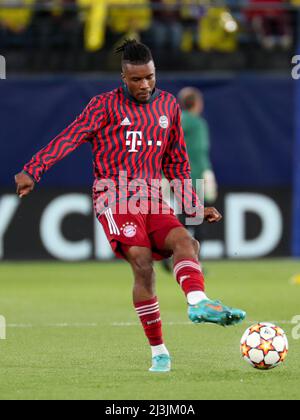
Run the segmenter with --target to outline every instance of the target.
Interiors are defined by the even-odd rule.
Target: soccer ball
[[[247,329],[241,340],[241,351],[243,359],[255,368],[263,370],[267,370],[275,368],[285,360],[288,353],[288,341],[285,332],[279,327],[269,323],[258,323]]]

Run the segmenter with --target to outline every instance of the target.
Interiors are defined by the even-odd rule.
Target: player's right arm
[[[15,176],[15,180],[17,187],[17,194],[22,198],[31,193],[34,188],[35,183],[39,182],[44,173],[49,170],[52,166],[75,150],[81,145],[91,140],[97,131],[105,121],[105,108],[101,97],[94,97],[79,117],[68,127],[45,147],[36,154],[33,157],[24,167],[23,171]]]

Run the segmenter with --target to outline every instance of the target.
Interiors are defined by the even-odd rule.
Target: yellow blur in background
[[[104,0],[100,2],[97,0],[77,0],[79,6],[85,10],[85,46],[87,50],[93,52],[103,48],[105,41],[105,34],[107,25],[114,33],[130,34],[133,33],[146,30],[151,26],[152,16],[152,12],[150,7],[149,0],[134,0],[135,7],[132,6],[132,0]],[[117,7],[121,5],[123,7]]]
[[[12,31],[17,33],[22,31],[28,27],[31,21],[33,15],[33,11],[30,7],[9,9],[1,8],[2,4],[3,5],[8,2],[4,0],[0,0],[0,23],[7,28]],[[24,0],[19,3],[25,6],[30,6],[35,4],[35,0]]]

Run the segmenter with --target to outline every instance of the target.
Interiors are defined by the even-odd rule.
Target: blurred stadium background
[[[205,397],[270,398],[295,398],[299,397],[299,352],[294,350],[288,361],[292,369],[279,371],[257,382],[255,374],[244,375],[242,366],[238,365],[238,344],[245,325],[226,332],[204,327],[199,335],[186,326],[184,300],[168,275],[159,270],[161,305],[169,342],[178,360],[176,375],[170,378],[171,387],[162,381],[149,380],[146,371],[149,361],[144,339],[130,304],[131,274],[129,268],[111,261],[113,255],[100,227],[93,215],[91,196],[92,174],[91,152],[88,146],[82,147],[47,173],[33,195],[21,202],[14,193],[14,176],[38,149],[46,144],[75,118],[94,95],[113,89],[120,83],[120,63],[113,51],[127,37],[139,38],[152,48],[158,71],[158,86],[175,94],[184,86],[197,86],[205,96],[205,116],[211,132],[211,157],[219,188],[219,195],[215,206],[224,213],[224,222],[205,230],[202,243],[202,256],[206,263],[210,293],[248,311],[250,320],[275,320],[291,334],[291,319],[299,310],[299,289],[288,286],[288,279],[300,273],[300,70],[300,0],[67,0],[0,0],[0,57],[0,103],[0,313],[7,318],[10,337],[2,347],[0,398],[63,398],[194,398]],[[180,358],[186,342],[194,343],[187,366]],[[271,261],[256,261],[268,257]],[[107,265],[93,262],[108,261]]]

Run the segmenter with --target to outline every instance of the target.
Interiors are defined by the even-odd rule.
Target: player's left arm
[[[183,202],[185,211],[188,215],[195,215],[195,208],[204,210],[204,219],[210,223],[218,222],[222,219],[222,215],[214,208],[203,208],[205,203],[201,203],[192,184],[191,175],[191,169],[182,127],[181,122],[181,113],[179,105],[177,103],[176,106],[175,113],[170,132],[170,136],[163,160],[163,171],[166,177],[170,181],[176,179],[180,180],[182,185],[188,187],[183,190],[183,195],[181,191],[174,191],[177,200],[181,200]],[[191,180],[188,184],[184,180]]]

